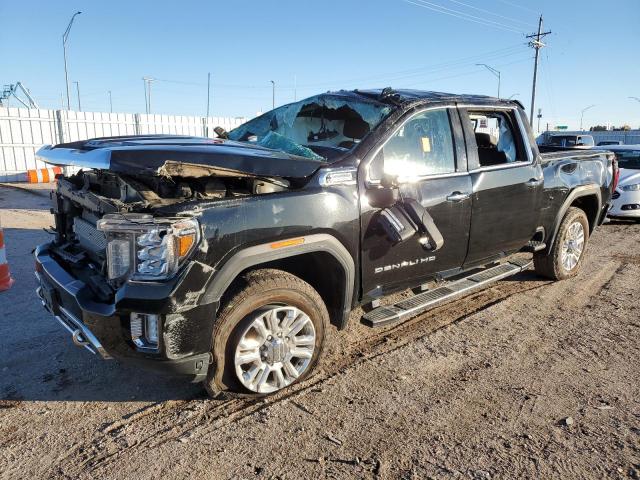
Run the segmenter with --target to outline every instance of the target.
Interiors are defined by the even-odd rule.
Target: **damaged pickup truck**
[[[363,324],[373,327],[394,324],[528,268],[532,262],[540,275],[557,280],[571,277],[579,270],[590,233],[604,220],[618,175],[614,156],[607,152],[579,151],[539,153],[520,103],[487,97],[386,89],[327,93],[275,109],[228,132],[218,127],[216,139],[171,136],[112,137],[44,147],[37,154],[48,163],[82,168],[77,174],[59,177],[52,196],[53,240],[35,249],[38,296],[47,310],[70,331],[75,344],[98,354],[203,382],[212,396],[224,391],[260,395],[278,391],[306,378],[319,360],[329,327],[346,328],[353,309],[364,306]],[[380,304],[384,296],[413,287],[418,293],[395,304]]]

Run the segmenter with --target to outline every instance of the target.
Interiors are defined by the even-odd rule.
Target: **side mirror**
[[[381,185],[386,188],[395,189],[397,189],[399,185],[398,176],[396,175],[392,175],[387,173],[383,173],[382,176],[381,181]]]
[[[219,138],[226,139],[228,139],[228,133],[223,127],[217,126],[213,129],[213,130]]]
[[[372,188],[367,190],[366,195],[369,205],[375,208],[383,209],[391,207],[397,203],[399,199],[398,188],[381,186],[382,187]]]

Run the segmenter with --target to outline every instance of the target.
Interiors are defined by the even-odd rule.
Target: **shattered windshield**
[[[228,134],[228,138],[235,141],[248,142],[292,154],[320,161],[328,161],[356,146],[364,137],[387,117],[393,108],[388,105],[366,97],[358,98],[351,94],[331,93],[316,96],[277,108],[239,126]]]

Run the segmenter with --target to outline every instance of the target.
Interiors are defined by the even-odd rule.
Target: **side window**
[[[410,118],[386,143],[374,161],[370,172],[372,179],[379,179],[383,173],[406,178],[438,174],[454,173],[456,169],[452,132],[448,112],[443,109],[422,112]]]
[[[523,161],[527,161],[527,159],[516,122],[511,112],[492,112],[469,112],[470,120],[474,129],[475,138],[478,150],[478,155],[481,167],[491,166]]]

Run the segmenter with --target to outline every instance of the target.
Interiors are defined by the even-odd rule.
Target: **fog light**
[[[130,316],[130,324],[131,336],[134,343],[139,349],[157,350],[159,343],[159,316],[154,314],[146,314],[133,312]]]

